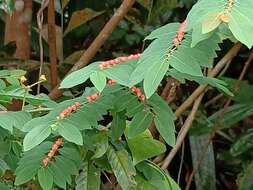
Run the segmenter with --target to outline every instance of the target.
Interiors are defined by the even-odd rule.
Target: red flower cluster
[[[94,94],[86,97],[86,98],[88,102],[92,102],[96,100],[99,96],[99,93],[98,92]]]
[[[105,61],[100,64],[99,65],[100,69],[106,69],[114,65],[116,65],[124,62],[127,61],[135,59],[137,59],[143,54],[139,53],[136,53],[138,54],[132,54],[128,56],[118,57],[118,58],[107,61]]]
[[[58,119],[62,119],[68,116],[73,112],[77,110],[81,105],[81,103],[80,102],[76,102],[74,105],[70,106],[62,111],[60,114],[60,117],[59,115]]]
[[[63,143],[61,138],[58,138],[54,144],[52,146],[50,151],[48,152],[47,157],[42,160],[42,163],[44,167],[48,166],[49,163],[52,158],[54,157],[60,146],[62,146]]]
[[[116,81],[111,79],[110,78],[107,82],[107,84],[111,86],[117,83],[116,82]]]
[[[181,42],[183,39],[185,34],[184,30],[186,26],[187,22],[186,24],[186,20],[180,24],[179,29],[176,36],[173,40],[173,42],[174,46],[178,46]]]
[[[144,94],[142,93],[140,89],[136,87],[132,87],[131,89],[133,93],[135,93],[138,98],[142,101],[144,101],[146,98]]]

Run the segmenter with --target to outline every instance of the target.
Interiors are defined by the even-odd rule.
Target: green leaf
[[[230,149],[230,151],[233,156],[237,156],[247,151],[251,148],[253,147],[252,138],[253,140],[253,130],[248,130],[250,131],[246,131],[245,134],[244,134],[238,139],[236,141],[232,146]]]
[[[119,112],[113,113],[113,120],[111,124],[111,126],[112,134],[111,134],[113,139],[117,139],[123,134],[126,127],[126,122],[125,111],[121,111],[123,112]]]
[[[231,106],[230,106],[225,113],[223,119],[220,123],[220,128],[228,128],[232,126],[243,119],[253,114],[253,104],[235,104]],[[221,110],[215,113],[207,119],[212,123],[208,126],[210,127],[219,119],[220,115],[223,110]]]
[[[235,37],[237,39],[246,45],[249,49],[252,47],[253,43],[252,28],[253,30],[253,22],[252,24],[253,15],[250,8],[251,7],[253,6],[253,2],[251,1],[239,1],[241,2],[236,1],[233,6],[229,22],[228,24],[229,28]]]
[[[60,87],[61,88],[70,88],[85,82],[85,81],[89,79],[90,75],[94,72],[99,70],[99,69],[98,65],[102,62],[95,62],[77,71],[73,72],[70,74],[61,82]]]
[[[152,114],[149,112],[143,111],[138,113],[134,116],[134,117],[132,121],[129,125],[128,132],[128,138],[130,139],[142,133],[151,125],[153,118]]]
[[[179,27],[179,23],[170,23],[168,24],[163,26],[158,28],[158,29],[155,30],[144,39],[147,40],[151,40],[159,38],[166,36],[166,37],[171,36],[173,37],[176,36],[176,31],[177,31]]]
[[[136,183],[133,177],[136,173],[135,169],[129,157],[128,153],[124,150],[119,151],[115,151],[113,147],[111,146],[109,146],[107,153],[108,160],[115,175],[117,179],[119,184],[122,188],[124,190],[130,190],[136,186]]]
[[[131,152],[132,153],[133,161],[135,165],[139,163],[140,162],[153,157],[161,154],[165,152],[166,150],[166,146],[159,141],[154,139],[148,129],[146,131],[140,134],[133,138],[129,138],[128,135],[129,130],[126,134],[127,138],[127,142]]]
[[[126,86],[128,86],[130,76],[134,69],[130,64],[125,63],[123,64],[119,64],[107,69],[104,69],[103,72],[108,78],[114,80],[119,84]]]
[[[48,137],[51,133],[51,128],[47,126],[43,125],[38,125],[40,126],[37,126],[30,131],[26,135],[23,142],[24,151],[27,151],[33,148],[38,145]]]
[[[174,146],[176,140],[175,135],[175,128],[174,124],[175,116],[171,109],[167,104],[161,97],[157,95],[154,95],[149,99],[148,104],[149,104],[153,107],[153,111],[154,111],[156,115],[154,119],[155,124],[157,129],[168,145]]]
[[[157,187],[153,185],[150,181],[146,179],[140,174],[136,176],[135,179],[137,183],[137,185],[136,190],[157,190]]]
[[[219,17],[220,17],[220,13],[218,12],[214,12],[216,13],[211,13],[208,15],[207,16],[203,21],[202,28],[202,33],[204,34],[208,33],[212,31],[218,27],[220,25],[221,21]]]
[[[194,178],[197,190],[204,190],[202,189],[209,190],[215,190],[216,188],[216,178],[215,161],[213,148],[213,144],[211,142],[206,151],[206,146],[208,142],[208,138],[209,136],[207,133],[206,135],[198,136],[190,136],[190,143],[192,159],[193,165],[196,170],[197,168],[197,172],[195,174]],[[204,150],[206,153],[200,165],[201,166],[198,166],[199,162],[199,159],[202,155]]]
[[[25,183],[32,179],[36,174],[38,169],[38,166],[30,165],[29,167],[28,164],[25,168],[24,166],[23,169],[18,171],[16,175],[15,181],[15,185],[20,185]]]
[[[180,188],[175,181],[160,168],[156,165],[150,162],[146,161],[145,162],[141,162],[141,163],[137,165],[137,169],[141,172],[142,172],[145,177],[149,182],[150,183],[158,189],[167,190],[180,190]]]
[[[10,89],[0,90],[0,102],[1,100],[1,99],[8,100],[7,102],[9,102],[13,99],[23,100],[23,99],[25,95],[26,94],[25,89],[21,88],[17,88],[13,89]],[[31,94],[27,94],[26,97],[26,102],[27,102],[33,105],[41,105],[43,103],[48,101],[49,99],[44,97],[29,95]]]
[[[144,91],[147,98],[150,98],[154,93],[158,87],[163,78],[167,71],[169,67],[169,63],[165,60],[164,62],[155,64],[151,67],[150,68],[148,72],[146,74],[144,78]]]
[[[2,176],[5,172],[6,170],[10,169],[6,162],[0,158],[0,176]]]
[[[95,152],[91,159],[98,158],[102,157],[106,152],[108,148],[109,144],[108,141],[108,137],[106,133],[101,132],[101,133],[95,135],[92,139],[92,141],[96,148]]]
[[[32,119],[32,117],[30,113],[24,111],[20,111],[18,112],[11,112],[1,113],[0,116],[0,127],[6,129],[12,133],[13,129],[13,127],[15,127],[19,129],[21,129],[25,123]]]
[[[202,26],[202,33],[206,33],[212,31],[218,27],[222,23],[220,19],[220,15],[225,14],[228,18],[228,22],[226,24],[233,34],[235,38],[245,44],[249,48],[251,48],[253,44],[253,37],[251,34],[253,27],[252,18],[253,20],[253,15],[249,8],[253,6],[253,1],[234,1],[232,6],[231,11],[227,12],[228,7],[228,3],[223,0],[216,0],[210,1],[206,0],[202,0],[197,2],[193,7],[187,17],[187,31],[194,29],[200,25]]]
[[[252,179],[253,173],[253,164],[252,162],[246,166],[241,174],[239,175],[238,180],[238,190],[252,190],[253,186],[253,177]]]
[[[41,167],[38,171],[38,180],[43,190],[51,190],[53,186],[53,177],[49,169],[47,168]]]
[[[67,140],[74,143],[78,145],[83,145],[83,140],[82,135],[78,129],[76,127],[69,123],[65,122],[63,123],[61,123],[58,128],[58,133]]]
[[[180,80],[185,79],[192,81],[194,81],[202,85],[206,85],[207,84],[218,89],[222,91],[226,94],[230,96],[233,96],[233,93],[226,87],[227,85],[224,81],[214,78],[202,76],[193,76],[191,75],[178,72],[174,69],[170,69],[172,70],[169,70],[168,74],[173,77]]]
[[[93,84],[97,89],[100,92],[102,92],[106,85],[106,77],[102,72],[96,71],[98,72],[95,72],[90,75],[90,79]]]
[[[5,184],[1,182],[0,183],[0,189],[3,190],[11,190],[10,187]]]
[[[93,164],[87,161],[83,163],[82,171],[78,176],[77,175],[75,180],[76,184],[76,190],[99,190],[100,188],[101,181],[100,178],[100,170],[93,165]]]

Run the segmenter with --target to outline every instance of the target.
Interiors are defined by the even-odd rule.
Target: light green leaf
[[[49,169],[47,168],[41,167],[38,171],[38,180],[43,190],[51,190],[53,186],[53,177]]]
[[[100,92],[102,92],[106,85],[106,79],[105,75],[101,72],[97,71],[98,72],[95,72],[90,75],[90,79],[93,84],[97,89]]]
[[[108,160],[115,175],[119,183],[123,190],[130,190],[136,186],[136,183],[133,177],[136,173],[135,169],[129,157],[128,153],[124,150],[119,151],[115,151],[113,147],[109,146],[107,153]]]
[[[163,78],[167,71],[169,67],[169,61],[168,63],[165,59],[164,62],[160,63],[158,61],[158,63],[153,65],[146,74],[144,78],[144,91],[147,98],[151,97],[154,93],[158,87]]]
[[[62,82],[61,81],[60,88],[70,88],[83,83],[87,80],[89,79],[90,75],[94,72],[99,70],[99,69],[98,65],[102,62],[95,62],[77,71],[70,73],[72,74],[67,75],[67,76]]]
[[[134,117],[132,121],[129,125],[128,132],[128,138],[130,139],[142,133],[151,125],[153,118],[152,114],[149,112],[143,111],[138,113],[134,116]]]
[[[206,17],[203,21],[202,28],[202,33],[204,34],[208,33],[212,31],[218,27],[220,25],[221,21],[219,17],[220,17],[220,13],[218,12],[214,13],[211,13],[208,15]]]
[[[154,139],[148,129],[146,131],[138,135],[133,138],[128,138],[128,133],[126,133],[127,138],[127,142],[133,157],[133,161],[135,165],[139,163],[140,162],[153,157],[161,154],[165,152],[166,150],[166,146],[159,141]]]
[[[110,79],[114,80],[119,84],[126,86],[128,86],[130,76],[132,73],[134,69],[131,65],[125,63],[123,64],[116,65],[110,68],[106,69],[103,70],[103,73]]]
[[[100,173],[99,169],[98,169],[92,164],[87,161],[85,162],[84,163],[82,169],[83,169],[81,173],[78,176],[77,175],[75,180],[76,184],[76,190],[99,190],[100,188],[101,181],[100,178]]]
[[[20,185],[25,183],[32,179],[36,174],[38,169],[38,166],[31,165],[27,165],[27,166],[22,168],[22,170],[20,170],[16,173],[15,184],[16,185]]]
[[[10,169],[6,162],[0,158],[0,176],[2,176],[5,172],[6,170]]]
[[[11,112],[1,113],[0,116],[0,127],[1,127],[8,130],[12,133],[13,129],[13,127],[15,127],[19,129],[21,129],[25,123],[32,119],[32,117],[30,113],[24,111],[21,111],[17,112]]]
[[[23,142],[24,151],[27,151],[33,148],[38,145],[46,139],[51,133],[51,128],[47,126],[43,125],[38,125],[40,126],[37,126],[30,131],[26,135]]]
[[[113,120],[111,124],[111,126],[112,134],[111,134],[113,139],[117,139],[123,134],[126,127],[126,122],[125,111],[121,111],[123,112],[119,112],[113,113]]]
[[[147,178],[149,182],[150,183],[158,189],[167,190],[180,190],[180,188],[176,182],[160,168],[156,165],[151,162],[147,161],[143,162],[141,162],[141,163],[137,165],[137,169],[141,172],[142,172],[146,179]]]
[[[175,115],[167,104],[162,98],[157,95],[154,95],[149,99],[148,104],[149,104],[153,107],[153,111],[154,111],[156,115],[154,119],[155,124],[157,129],[168,145],[174,146],[176,140],[175,135],[175,128],[174,123]]]
[[[1,182],[0,183],[0,189],[3,190],[11,190],[10,187],[5,184]]]
[[[67,140],[74,143],[78,145],[83,145],[83,140],[82,135],[78,129],[76,129],[78,128],[69,123],[65,122],[63,124],[63,121],[60,125],[59,123],[58,132],[59,134]]]
[[[108,139],[108,137],[106,133],[101,132],[101,133],[94,135],[93,139],[92,140],[92,141],[96,148],[95,152],[91,159],[98,158],[102,157],[106,152],[108,148],[109,144]]]

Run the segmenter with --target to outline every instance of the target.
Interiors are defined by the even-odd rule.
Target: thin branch
[[[238,53],[241,48],[241,43],[236,43],[228,52],[217,64],[208,76],[211,77],[213,77],[217,75],[227,63],[233,59]],[[186,99],[176,111],[175,113],[178,118],[186,109],[190,107],[197,98],[198,97],[204,92],[207,87],[207,85],[200,85],[191,95],[191,96]]]
[[[90,61],[96,54],[97,52],[105,42],[116,27],[119,23],[124,17],[133,5],[135,1],[136,0],[124,0],[121,5],[115,13],[111,18],[106,24],[99,34],[89,47],[84,53],[81,57],[79,61],[75,64],[69,72],[68,74],[80,69],[81,68],[87,65]],[[56,99],[62,95],[62,91],[57,88],[60,86],[57,86],[50,92],[49,97],[52,99]]]
[[[52,89],[57,86],[57,75],[58,77],[57,68],[57,60],[56,41],[56,34],[55,15],[55,7],[54,0],[50,0],[48,6],[48,41],[49,47],[50,69],[51,81],[51,85]]]
[[[203,94],[199,96],[195,101],[191,112],[187,118],[179,133],[176,144],[170,152],[168,156],[164,160],[161,168],[164,169],[168,168],[169,165],[176,154],[180,148],[189,130],[191,125],[195,118],[195,116],[199,107],[204,94]]]

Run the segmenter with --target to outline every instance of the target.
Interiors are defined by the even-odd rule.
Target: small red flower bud
[[[138,88],[136,88],[135,92],[136,94],[140,94],[141,92],[142,91]]]
[[[123,62],[128,61],[128,57],[121,57],[121,59]]]
[[[143,92],[140,91],[136,92],[137,97],[141,97],[142,93]]]
[[[56,145],[61,146],[62,144],[63,143],[61,138],[58,138],[56,142],[55,143]]]
[[[146,99],[144,94],[143,94],[139,97],[141,101],[144,101]]]
[[[62,119],[66,116],[65,115],[62,111],[62,113],[60,113],[60,119]]]
[[[76,102],[75,105],[78,109],[81,105],[81,103],[80,102]]]
[[[96,100],[98,96],[98,94],[96,93],[92,95],[91,94],[91,99],[94,100]]]
[[[87,96],[86,98],[88,102],[92,102],[92,100],[91,96]]]
[[[52,149],[53,151],[57,151],[59,147],[56,143],[52,145]]]
[[[134,86],[130,89],[134,92],[136,92],[136,89],[138,89]]]
[[[71,107],[73,111],[76,111],[77,107],[74,105],[71,106]]]
[[[42,161],[44,167],[48,166],[49,160],[49,158],[46,158],[42,160]]]
[[[50,151],[47,155],[50,159],[53,158],[54,154],[54,152]]]
[[[69,114],[70,113],[74,110],[72,110],[72,106],[69,106],[67,109]]]

